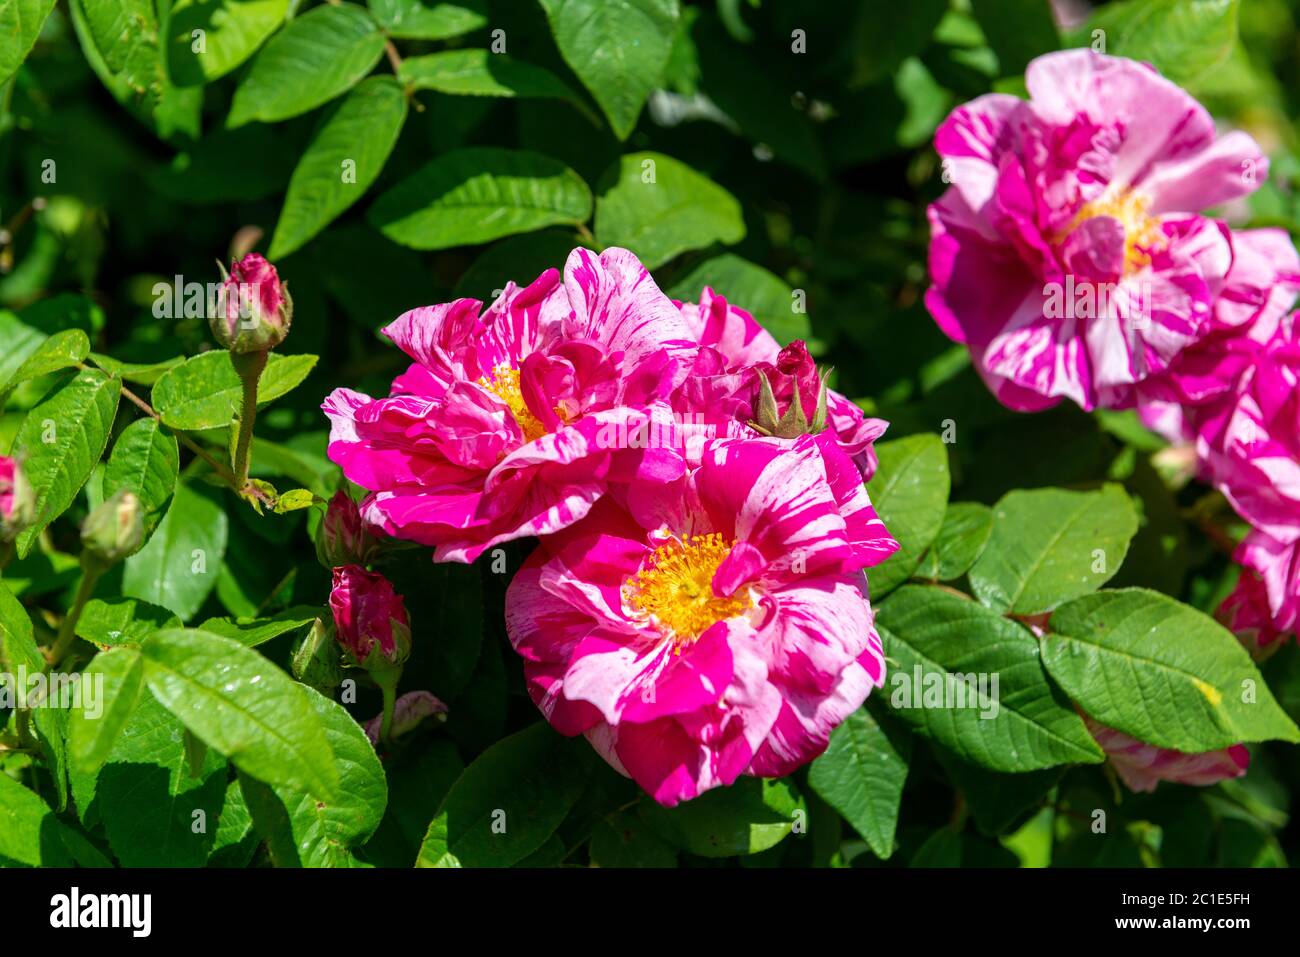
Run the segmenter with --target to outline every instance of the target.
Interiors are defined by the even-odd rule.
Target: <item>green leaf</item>
[[[180,87],[200,85],[219,79],[246,61],[269,36],[284,23],[289,9],[289,0],[175,0],[168,24],[168,65],[171,78]],[[194,31],[202,31],[203,43],[201,50],[194,50],[196,40]]]
[[[16,348],[0,361],[0,396],[23,382],[81,363],[90,353],[90,345],[86,333],[79,329],[68,329],[57,332],[47,338],[41,335],[26,327],[19,331],[15,327],[23,325],[7,313],[0,313],[0,334],[13,333],[17,339]],[[6,377],[6,368],[13,368]],[[17,364],[13,363],[16,357],[21,361]],[[35,344],[29,352],[27,346]]]
[[[303,789],[281,786],[274,788],[241,774],[241,788],[257,829],[266,839],[271,858],[277,867],[342,867],[359,866],[352,849],[364,843],[377,828],[387,806],[388,790],[384,771],[366,734],[344,708],[312,690],[304,689],[314,714],[320,720],[340,778],[336,800],[322,801]]]
[[[85,707],[74,709],[70,716],[68,734],[71,757],[80,771],[87,774],[94,774],[108,759],[118,735],[135,709],[143,688],[144,671],[142,658],[135,647],[121,647],[99,653],[81,673],[81,682],[101,683],[97,696],[99,713],[94,715]]]
[[[164,138],[180,135],[194,139],[199,135],[203,93],[201,88],[180,89],[172,84],[166,68],[162,34],[165,27],[153,0],[72,0],[70,7],[74,27],[88,62],[110,93],[132,113],[151,126]]]
[[[0,0],[0,84],[6,83],[17,71],[32,48],[46,19],[55,5],[56,0]]]
[[[22,321],[13,313],[7,310],[0,310],[0,337],[5,344],[5,349],[0,354],[0,396],[18,383],[17,375],[29,357],[35,354],[48,338],[44,333]]]
[[[767,270],[733,254],[727,253],[702,262],[666,292],[671,297],[687,303],[697,304],[706,285],[725,297],[730,305],[747,311],[784,346],[797,339],[807,339],[812,334],[806,312],[796,309],[802,304],[796,299],[793,289],[781,279]]]
[[[241,771],[268,784],[305,789],[325,802],[337,797],[339,778],[324,725],[308,696],[309,690],[291,679],[261,655],[230,638],[196,630],[173,629],[155,633],[140,647],[145,660],[145,679],[152,693],[202,741],[231,760]]]
[[[1012,772],[1030,771],[1066,763],[1098,763],[1103,754],[1068,701],[1049,682],[1039,659],[1039,643],[1028,630],[977,603],[930,586],[906,585],[877,607],[877,623],[892,670],[885,695],[895,715],[968,761],[996,770]]]
[[[78,803],[88,806],[93,802],[113,852],[124,867],[202,867],[212,847],[226,789],[227,763],[218,755],[209,753],[197,777],[191,775],[187,761],[184,730],[180,722],[149,694],[141,694],[97,775],[78,789]]]
[[[24,667],[30,675],[44,671],[45,660],[35,642],[32,622],[26,610],[13,594],[6,582],[0,581],[0,662],[8,673],[14,674]]]
[[[877,857],[884,859],[892,856],[900,803],[912,752],[912,734],[894,724],[882,724],[868,707],[863,707],[852,714],[832,732],[829,747],[810,767],[807,781],[814,792],[839,812],[862,837]]]
[[[669,868],[677,866],[678,855],[674,849],[650,830],[642,820],[627,811],[618,811],[597,822],[593,829],[590,841],[590,857],[595,866],[608,868],[649,867]]]
[[[54,782],[56,797],[56,809],[62,811],[67,807],[69,796],[68,724],[71,709],[60,705],[62,697],[32,708],[33,728],[47,768]],[[50,691],[51,694],[69,694],[74,696],[70,702],[75,703],[81,691],[66,685],[72,690],[64,692]]]
[[[625,155],[603,178],[596,206],[595,234],[600,245],[626,247],[638,255],[646,267],[652,270],[685,251],[707,247],[713,243],[734,244],[745,238],[746,228],[739,203],[729,192],[680,161],[659,153],[645,152]]]
[[[726,857],[759,853],[776,845],[791,833],[800,815],[806,815],[804,800],[790,779],[771,780],[741,777],[732,786],[716,788],[673,808],[665,808],[650,801],[640,802],[640,815],[660,836],[686,851],[705,857]]]
[[[308,508],[317,503],[318,498],[311,490],[301,488],[289,490],[280,494],[275,502],[274,513],[279,514],[286,514]]]
[[[375,20],[393,37],[409,39],[441,40],[471,32],[488,24],[487,0],[369,0],[370,11]]]
[[[15,438],[13,447],[36,494],[36,521],[16,538],[18,557],[25,557],[41,532],[71,505],[105,450],[120,396],[120,382],[96,370],[86,370],[62,385],[29,412]]]
[[[71,867],[75,861],[68,847],[67,828],[54,815],[51,809],[39,796],[5,774],[0,773],[0,866],[57,867]]]
[[[295,18],[263,47],[235,91],[226,127],[233,128],[251,121],[276,122],[304,113],[344,93],[369,73],[383,54],[385,38],[364,8],[351,3],[318,6]]]
[[[795,57],[773,57],[770,46],[759,49],[734,42],[719,21],[704,16],[688,37],[699,52],[699,67],[708,101],[717,108],[744,137],[766,149],[767,155],[806,172],[819,183],[827,179],[827,163],[821,135],[804,96],[800,94],[809,74],[797,66],[787,72],[780,61],[797,63],[804,59],[801,50]],[[817,27],[800,18],[795,21],[820,46]],[[793,31],[785,31],[793,45]],[[854,118],[860,126],[864,119],[859,115]],[[844,107],[837,103],[837,112]]]
[[[260,837],[256,832],[241,789],[241,778],[237,776],[227,784],[215,840],[207,862],[209,867],[243,868],[247,866],[260,845]]]
[[[649,95],[660,82],[671,53],[680,15],[678,0],[541,0],[557,45],[565,61],[597,100],[620,141],[628,138]]]
[[[103,493],[106,498],[123,488],[133,491],[139,498],[144,512],[146,530],[150,533],[155,529],[174,492],[179,470],[179,451],[176,437],[165,430],[156,419],[145,417],[132,423],[117,437],[107,463],[103,483]]]
[[[993,527],[993,512],[989,507],[978,503],[949,503],[940,531],[916,571],[917,577],[941,581],[953,581],[967,573],[983,551],[991,535]]]
[[[200,624],[198,629],[233,639],[248,647],[254,647],[279,636],[306,628],[316,622],[323,613],[321,609],[309,606],[297,606],[267,618],[210,618]]]
[[[942,527],[950,486],[947,451],[939,437],[932,434],[919,434],[876,445],[879,461],[878,469],[866,487],[872,503],[892,537],[899,542],[900,549],[883,563],[867,570],[872,598],[878,599],[910,577],[917,568],[925,551],[930,547]]]
[[[428,736],[404,745],[400,752],[385,763],[390,798],[383,820],[363,851],[365,858],[376,866],[409,868],[413,865],[431,821],[446,795],[465,768],[455,745],[445,737]]]
[[[591,216],[592,200],[590,190],[578,175],[557,161],[532,152],[475,146],[441,155],[379,196],[368,213],[370,222],[392,241],[415,249],[430,250],[483,243],[504,236],[536,230],[549,225],[582,223]]]
[[[134,598],[113,598],[105,600],[92,599],[86,605],[76,624],[75,632],[78,636],[98,646],[103,650],[124,645],[139,645],[149,634],[161,629],[181,626],[181,620],[169,610]]]
[[[1174,82],[1186,86],[1228,57],[1237,41],[1238,0],[1128,0],[1124,2],[1106,4],[1097,10],[1087,24],[1073,38],[1078,45],[1089,45],[1097,29],[1105,32],[1106,53],[1149,62]]]
[[[165,424],[177,429],[195,431],[228,426],[237,416],[242,404],[242,386],[228,352],[214,350],[191,358],[164,374],[155,385],[152,392],[153,403]],[[259,382],[258,408],[286,394],[302,382],[315,366],[318,357],[311,355],[282,356],[273,353]]]
[[[585,114],[590,115],[586,104],[570,86],[547,69],[483,49],[462,49],[404,59],[399,75],[401,81],[418,89],[430,89],[450,95],[485,96],[489,97],[557,99],[573,103]]]
[[[556,830],[582,792],[587,774],[583,742],[563,738],[542,721],[501,740],[484,752],[462,774],[444,800],[427,833],[417,861],[417,867],[509,867],[540,848]]]
[[[1006,831],[1032,808],[1036,809],[1066,773],[1067,768],[1059,767],[1018,774],[999,773],[964,762],[940,748],[935,754],[948,773],[953,785],[963,795],[979,830],[986,835],[993,836]]]
[[[1109,484],[1096,491],[1076,492],[1053,488],[1010,492],[995,505],[992,537],[969,573],[973,592],[986,606],[1003,613],[1031,615],[1051,610],[1063,602],[1098,589],[1119,570],[1138,526],[1136,513],[1124,488]]]
[[[989,45],[998,56],[999,76],[1006,77],[1022,73],[1029,62],[1037,56],[1059,49],[1060,41],[1050,5],[1033,0],[972,0],[972,11],[985,35]]]
[[[332,111],[316,131],[294,170],[269,252],[271,259],[280,259],[302,246],[362,197],[380,173],[398,139],[407,115],[407,99],[400,84],[391,77],[372,77],[361,82]]]
[[[1050,673],[1081,709],[1098,721],[1152,745],[1192,753],[1222,748],[1236,743],[1277,739],[1300,742],[1300,731],[1277,704],[1247,652],[1230,632],[1206,615],[1167,596],[1142,589],[1122,589],[1081,597],[1062,606],[1052,615],[1049,634],[1043,638],[1043,660]]]
[[[143,600],[171,611],[184,621],[196,614],[215,583],[228,540],[228,520],[216,496],[206,489],[200,490],[183,483],[177,485],[172,504],[147,545],[124,563],[121,589],[124,596]]]

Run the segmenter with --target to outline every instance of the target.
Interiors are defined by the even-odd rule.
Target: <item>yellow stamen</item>
[[[1098,216],[1109,216],[1119,221],[1125,230],[1124,264],[1124,274],[1128,275],[1139,271],[1150,264],[1153,253],[1161,251],[1165,244],[1165,237],[1160,227],[1160,219],[1148,212],[1150,200],[1130,189],[1110,195],[1105,195],[1084,205],[1066,231],[1066,235],[1075,228],[1087,220]]]
[[[712,580],[718,568],[730,552],[736,541],[726,542],[720,533],[710,533],[667,542],[656,549],[640,571],[624,583],[624,594],[631,605],[648,616],[652,624],[677,644],[677,652],[694,641],[714,623],[740,614],[752,607],[752,599],[745,588],[727,597],[714,595]]]
[[[519,370],[504,363],[494,369],[490,377],[485,376],[478,382],[491,391],[506,404],[524,436],[525,442],[530,442],[546,434],[547,430],[540,420],[529,410],[522,394]]]

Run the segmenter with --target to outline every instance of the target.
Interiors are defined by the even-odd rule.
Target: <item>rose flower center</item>
[[[1148,212],[1151,200],[1131,190],[1127,190],[1115,194],[1102,196],[1084,205],[1078,212],[1072,225],[1076,227],[1087,220],[1099,216],[1108,216],[1120,222],[1125,232],[1124,259],[1124,275],[1130,275],[1150,265],[1152,254],[1161,250],[1165,243],[1165,237],[1160,227],[1160,219]]]
[[[547,430],[540,420],[529,410],[522,394],[519,370],[504,363],[495,368],[489,377],[485,376],[479,380],[480,384],[497,396],[508,408],[523,434],[525,442],[530,442],[546,434]]]
[[[655,549],[641,569],[624,584],[624,592],[629,604],[648,616],[659,630],[677,643],[679,653],[682,646],[690,644],[714,623],[741,614],[753,605],[746,589],[725,597],[715,595],[712,584],[714,575],[735,544],[724,540],[720,533],[710,533],[667,542]]]

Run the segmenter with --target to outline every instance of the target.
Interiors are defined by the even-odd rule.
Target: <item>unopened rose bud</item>
[[[292,319],[292,301],[285,283],[281,282],[274,266],[259,254],[251,253],[233,263],[229,274],[223,274],[223,283],[210,317],[213,335],[223,347],[235,353],[265,352],[280,344],[288,334]]]
[[[90,512],[82,524],[81,535],[83,546],[87,552],[110,564],[120,561],[136,553],[144,544],[145,532],[143,510],[137,494],[125,489],[121,489]]]
[[[345,491],[339,490],[329,503],[316,540],[317,555],[323,566],[331,568],[349,564],[364,565],[371,559],[378,545],[377,538],[363,519],[357,505]]]
[[[402,664],[409,657],[411,642],[408,616],[402,598],[384,576],[354,564],[334,568],[333,585],[329,601],[335,622],[337,639],[351,662],[373,671],[389,669]]]
[[[444,721],[448,710],[447,705],[428,691],[413,691],[403,695],[396,701],[392,718],[391,736],[395,739],[413,730],[427,717],[435,716]],[[383,718],[382,713],[364,725],[364,729],[373,744],[378,745],[380,741]]]
[[[821,432],[826,426],[828,389],[803,340],[797,340],[780,351],[775,366],[766,365],[758,370],[758,394],[755,417],[749,424],[762,434],[786,439]]]
[[[11,541],[35,520],[35,494],[21,467],[14,459],[0,456],[0,542]]]

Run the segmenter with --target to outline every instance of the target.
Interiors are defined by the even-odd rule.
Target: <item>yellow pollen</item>
[[[524,436],[525,442],[530,442],[546,434],[547,430],[540,420],[529,410],[522,394],[519,370],[504,363],[495,367],[490,377],[482,377],[478,382],[492,392],[506,404]]]
[[[753,605],[747,590],[743,589],[725,598],[714,594],[712,584],[714,575],[735,544],[724,540],[720,533],[712,533],[669,541],[655,550],[641,570],[623,584],[625,597],[632,606],[648,615],[661,632],[677,643],[677,654],[716,622],[741,614]]]
[[[1161,230],[1159,218],[1149,213],[1150,200],[1130,189],[1113,195],[1103,196],[1086,204],[1080,209],[1066,234],[1087,220],[1099,216],[1109,216],[1119,221],[1125,230],[1124,264],[1124,275],[1130,275],[1150,265],[1152,254],[1161,250],[1165,244],[1165,236]]]

